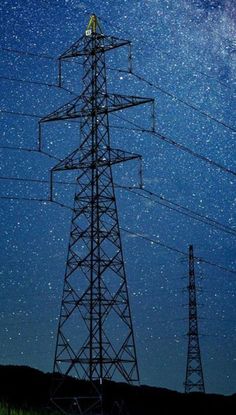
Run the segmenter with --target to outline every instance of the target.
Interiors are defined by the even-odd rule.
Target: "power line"
[[[10,81],[15,82],[25,83],[34,84],[42,86],[54,87],[58,87],[58,85],[47,83],[39,81],[35,81],[25,80],[17,78],[4,76],[0,76],[0,80]]]
[[[142,189],[142,191],[152,196],[154,196],[159,198],[164,201],[172,204],[184,210],[185,211],[195,215],[212,223],[213,224],[220,226],[226,229],[235,233],[236,235],[236,230],[215,220],[208,217],[197,212],[193,211],[190,209],[177,203],[167,199],[167,198],[164,197],[157,194],[146,189]]]
[[[15,181],[24,182],[41,183],[47,183],[48,185],[49,181],[48,180],[34,179],[20,178],[12,177],[0,176],[0,180],[6,180]]]
[[[174,140],[155,131],[156,132],[151,132],[151,134],[168,143],[169,144],[173,145],[178,148],[187,153],[217,168],[225,172],[233,175],[236,176],[236,172],[207,157],[200,154],[184,145],[179,143]]]
[[[197,74],[198,72],[199,74],[211,79],[212,79],[217,83],[218,83],[224,87],[230,90],[232,90],[233,85],[228,85],[219,80],[215,78],[215,76],[208,74],[207,74],[204,72],[197,70],[196,69]]]
[[[47,199],[35,198],[18,197],[16,196],[0,196],[0,199],[3,200],[7,200],[16,201],[14,200],[21,201],[28,201],[48,203],[52,203],[60,206],[61,207],[72,210],[74,209],[66,205],[61,203],[54,200]]]
[[[7,52],[14,53],[27,56],[40,58],[48,60],[58,60],[53,56],[45,54],[41,54],[32,52],[24,51],[12,48],[0,47],[0,50]]]
[[[171,145],[172,145],[189,154],[221,170],[232,175],[236,176],[236,172],[207,157],[200,154],[184,145],[177,142],[169,137],[163,135],[155,131],[145,129],[141,127],[135,123],[125,119],[119,115],[113,113],[113,117],[114,116],[121,119],[136,128],[132,128],[133,131],[137,131],[151,134],[155,136],[161,140],[166,142]],[[41,115],[37,115],[29,113],[17,112],[16,111],[0,110],[0,113],[19,116],[32,117],[40,119],[44,116]],[[131,128],[122,127],[113,125],[112,128],[121,129],[119,128],[125,129],[129,129]]]
[[[194,72],[201,75],[214,80],[217,84],[218,83],[224,87],[230,89],[231,91],[231,85],[228,85],[224,83],[212,75],[206,73],[195,68],[195,66],[190,64],[184,64],[183,66],[183,61],[181,61],[181,67],[191,68]],[[179,62],[177,57],[170,53],[160,48],[155,44],[155,50],[159,51],[161,54],[165,55],[176,62]],[[130,38],[134,37],[126,30],[122,29],[122,31],[118,28],[117,20],[115,26],[122,34],[126,33],[129,38]],[[109,26],[114,29],[114,24],[112,24],[108,21],[101,17],[99,17],[99,19],[104,21]],[[139,44],[142,43],[145,47],[146,48],[147,47],[146,40],[145,42],[139,39]]]
[[[157,194],[146,189],[140,188],[127,187],[118,185],[116,187],[130,192],[138,196],[149,200],[156,204],[158,204],[176,212],[206,224],[226,233],[236,236],[236,230],[217,221],[185,207],[177,203],[167,199]],[[24,182],[28,182],[44,184],[49,184],[49,181],[47,180],[27,178],[19,178],[8,176],[0,176],[0,180],[6,180]],[[65,181],[55,181],[55,184],[70,185],[76,186],[76,183]],[[139,190],[146,193],[151,196],[157,197],[160,201],[155,200],[151,197],[145,195],[138,192]],[[168,203],[174,206],[169,206]],[[182,211],[178,209],[184,210]]]
[[[120,227],[121,230],[133,236],[135,236],[162,247],[182,255],[186,257],[188,257],[187,253],[176,248],[170,246],[147,236],[136,232],[134,232],[126,228]],[[53,203],[58,205],[62,207],[73,211],[73,208],[70,207],[59,202],[48,200],[50,199],[30,198],[21,197],[13,196],[0,196],[0,199],[5,200],[10,200],[27,201],[31,201],[47,203]],[[236,274],[236,271],[233,270],[225,267],[213,262],[207,260],[202,257],[195,256],[195,259],[200,262],[216,267],[224,271],[234,274]]]
[[[234,132],[236,132],[236,129],[233,127],[207,113],[196,106],[180,98],[168,91],[156,84],[152,82],[137,74],[131,70],[128,71],[124,70],[118,70],[114,68],[109,67],[109,69],[125,73],[132,75],[138,79],[142,81],[163,93],[168,96],[172,99],[179,102],[195,111],[199,112],[202,115],[217,123]],[[5,48],[0,48],[0,50],[2,50],[10,52],[22,54],[28,56],[34,56],[39,58],[50,59],[56,61],[59,59],[49,55],[39,54],[30,52],[20,51],[15,49]],[[73,92],[66,89],[66,90],[71,93]],[[53,86],[49,84],[48,86]]]
[[[4,114],[13,115],[29,117],[41,119],[43,116],[39,115],[37,115],[30,113],[19,112],[15,111],[5,110],[0,109],[0,114]]]
[[[138,79],[142,81],[156,89],[160,91],[171,98],[172,99],[179,102],[195,111],[199,112],[202,115],[217,123],[234,132],[236,132],[235,128],[227,124],[223,121],[219,120],[211,115],[202,110],[193,104],[191,104],[183,99],[178,97],[177,96],[154,83],[137,74],[132,71],[131,74]]]
[[[8,180],[12,181],[27,182],[37,183],[44,184],[49,184],[50,182],[48,180],[27,178],[21,178],[6,176],[0,176],[0,180]],[[76,184],[77,183],[62,181],[54,181],[55,184],[71,185],[75,186]]]
[[[143,188],[139,188],[120,186],[116,186],[122,189],[129,191],[141,197],[149,200],[156,204],[158,204],[176,212],[206,224],[226,233],[236,236],[236,230],[217,221],[192,210],[181,205],[155,193]],[[153,196],[159,199],[159,201],[153,199],[153,198],[143,194],[139,193],[139,191],[144,192],[151,196]]]
[[[3,80],[8,81],[21,83],[32,84],[40,86],[44,86],[56,88],[61,89],[73,95],[77,96],[77,94],[66,88],[65,87],[54,84],[47,83],[39,81],[25,80],[17,78],[8,77],[4,76],[0,76],[0,80]]]
[[[15,196],[0,196],[0,199],[5,200],[14,200],[12,201],[16,200],[27,201],[44,202],[48,203],[52,202],[48,199],[34,198],[19,197]]]
[[[145,129],[133,122],[125,119],[121,116],[113,113],[113,117],[114,116],[121,119],[131,125],[135,127],[136,128],[132,128],[132,130],[151,134],[155,136],[159,139],[166,142],[171,145],[172,145],[181,150],[217,168],[225,172],[233,175],[236,176],[236,172],[231,169],[230,169],[211,159],[198,153],[186,146],[177,142],[171,138],[164,135],[155,131]],[[112,126],[112,128],[122,128],[124,127],[116,126]]]
[[[58,161],[60,161],[62,160],[42,150],[26,148],[22,147],[4,146],[0,146],[0,149],[10,150],[15,151],[32,152],[41,154]]]
[[[51,56],[42,54],[32,53],[20,50],[13,49],[9,48],[0,48],[0,50],[6,51],[12,53],[21,54],[19,55],[33,56],[39,58],[41,58],[53,60],[56,62],[58,61],[58,57]],[[127,73],[131,73],[126,71],[128,70],[113,68],[115,67],[109,67],[111,66],[107,65],[107,69],[109,69],[113,71]],[[69,63],[71,63],[76,65],[83,66],[83,63],[78,61],[73,61]],[[8,77],[0,77],[3,79]],[[67,61],[62,61],[65,62]]]
[[[161,140],[166,142],[195,157],[225,172],[236,176],[236,172],[207,157],[202,155],[187,147],[166,136],[155,131],[145,129],[141,127],[135,123],[125,119],[119,115],[113,113],[113,117],[114,116],[121,119],[131,125],[135,127],[131,130],[152,134]],[[0,113],[19,116],[38,118],[39,119],[43,117],[43,115],[37,115],[29,113],[20,112],[4,110],[0,109]],[[128,129],[131,128],[116,126],[110,127],[119,129],[121,128]]]
[[[152,238],[150,238],[145,235],[136,232],[130,231],[130,230],[126,228],[120,227],[120,229],[127,233],[140,238],[148,241],[152,243],[163,247],[167,249],[177,253],[186,256],[184,257],[188,257],[187,253],[178,249],[165,244]],[[195,256],[195,259],[200,262],[216,267],[224,271],[234,274],[236,274],[236,271],[233,270],[225,267],[213,262],[207,260],[202,257]]]
[[[31,52],[24,51],[16,49],[8,48],[1,47],[0,50],[11,53],[13,53],[27,56],[39,58],[49,60],[57,61],[58,58],[51,55],[42,54]],[[211,79],[214,79],[215,82],[231,90],[230,86],[220,81],[213,76],[201,71],[197,70],[196,69],[196,73],[201,74],[201,75]],[[167,52],[161,49],[156,47],[157,50],[163,54],[164,54],[170,58],[176,60],[176,58]],[[83,64],[79,62],[72,62],[82,66]],[[120,71],[114,68],[108,67],[108,69]],[[126,32],[131,39],[133,37],[127,32]],[[194,68],[193,66],[188,65],[188,67],[190,67]],[[100,18],[100,20],[105,20],[101,18]],[[121,72],[126,72],[122,70],[121,70]],[[141,41],[141,43],[145,43],[143,42]],[[145,46],[146,48],[146,43]]]

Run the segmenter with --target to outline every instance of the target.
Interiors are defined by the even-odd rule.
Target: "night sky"
[[[38,118],[9,114],[14,112],[45,116],[74,97],[69,91],[41,84],[57,84],[56,58],[83,34],[92,13],[99,15],[104,33],[131,40],[133,44],[133,71],[157,87],[152,86],[132,75],[108,69],[109,91],[155,98],[156,131],[231,170],[227,172],[192,156],[148,133],[112,128],[118,125],[132,128],[131,121],[145,129],[150,126],[149,111],[142,107],[117,114],[127,121],[122,121],[114,115],[110,117],[112,146],[143,155],[144,188],[165,198],[217,221],[236,231],[235,205],[236,161],[233,102],[235,89],[236,47],[236,5],[234,0],[114,0],[102,1],[54,0],[2,0],[0,5],[1,37],[0,51],[1,55],[0,76],[1,98],[1,146],[37,149]],[[70,226],[71,210],[45,202],[1,199],[0,286],[0,364],[29,365],[47,372],[52,370],[55,344]],[[236,392],[236,307],[235,294],[236,284],[235,235],[224,232],[155,203],[156,198],[146,199],[118,187],[116,191],[121,227],[188,254],[188,245],[193,244],[195,255],[234,271],[233,273],[196,260],[196,270],[200,340],[206,392],[229,394]],[[188,311],[187,306],[188,261],[187,256],[123,231],[122,238],[141,379],[141,383],[183,391],[187,354]],[[45,183],[5,180],[6,177],[49,180],[49,170],[58,162],[43,154],[1,148],[1,196],[47,199],[49,186]],[[46,124],[43,129],[43,150],[57,157],[64,157],[79,145],[79,124],[67,123]],[[81,65],[65,63],[63,70],[63,87],[78,94],[82,91]],[[131,186],[139,184],[138,166],[133,162],[114,169],[115,182],[123,186]],[[127,51],[117,51],[108,55],[107,63],[110,68],[127,69]],[[71,207],[73,200],[73,186],[57,185],[56,198],[60,202]],[[57,178],[69,179],[66,174]],[[191,105],[185,105],[173,96]]]

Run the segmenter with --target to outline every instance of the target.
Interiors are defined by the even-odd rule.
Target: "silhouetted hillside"
[[[153,387],[145,386],[136,387],[121,383],[105,382],[104,389],[104,393],[106,402],[109,408],[111,402],[116,401],[124,401],[128,410],[131,415],[168,415],[176,412],[183,414],[193,411],[199,411],[203,414],[211,414],[215,411],[226,415],[235,413],[236,399],[236,394],[229,396],[204,394],[194,393],[186,395],[178,392]],[[49,407],[49,402],[52,374],[46,374],[38,370],[29,367],[21,366],[0,366],[0,377],[1,381],[0,396],[0,400],[16,407],[42,409]],[[79,381],[67,377],[63,387],[66,396],[67,391],[80,390],[84,393],[89,384],[85,382]]]

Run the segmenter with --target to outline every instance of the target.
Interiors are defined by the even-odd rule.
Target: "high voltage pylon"
[[[185,384],[185,393],[194,392],[205,392],[203,373],[201,358],[198,329],[197,303],[195,279],[194,260],[193,246],[191,244],[189,247],[189,283],[188,287],[189,297],[189,319],[188,342],[188,347],[187,362]]]
[[[112,165],[130,160],[141,160],[139,155],[112,148],[110,144],[109,113],[143,104],[152,103],[154,99],[108,93],[105,54],[113,49],[125,46],[130,48],[130,41],[104,35],[97,17],[93,14],[83,36],[59,57],[59,82],[61,86],[61,70],[63,61],[83,56],[83,80],[84,88],[81,95],[40,120],[40,124],[54,121],[80,119],[81,145],[51,170],[51,196],[53,200],[53,174],[59,171],[78,170],[77,185],[75,194],[70,236],[56,346],[54,365],[55,382],[53,387],[52,398],[55,404],[65,412],[75,412],[83,414],[105,414],[103,406],[103,380],[121,380],[132,384],[139,382],[139,375],[123,255],[112,172]],[[63,384],[64,375],[68,375],[89,381],[91,388],[84,391],[65,388]]]

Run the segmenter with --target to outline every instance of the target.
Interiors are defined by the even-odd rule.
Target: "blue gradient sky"
[[[167,91],[192,104],[230,126],[234,126],[233,97],[235,90],[236,43],[236,8],[234,0],[182,0],[178,1],[162,0],[83,1],[69,0],[3,0],[0,5],[1,47],[49,55],[57,57],[82,35],[91,13],[100,16],[105,33],[133,40],[133,71]],[[32,202],[0,200],[1,221],[0,328],[0,364],[26,364],[48,372],[52,370],[55,340],[68,242],[71,212],[54,205]],[[187,285],[188,264],[176,253],[123,232],[122,237],[142,383],[179,390],[183,390],[187,348],[187,293],[184,289]],[[142,154],[144,161],[144,183],[146,188],[235,229],[235,177],[210,166],[147,134],[113,129],[111,134],[113,146]],[[196,273],[201,290],[198,294],[200,339],[206,391],[227,394],[236,392],[236,305],[235,298],[236,276],[205,264],[196,264]],[[116,189],[121,226],[134,230],[187,253],[189,243],[194,245],[195,254],[236,271],[234,237],[129,193]],[[156,127],[158,131],[235,171],[236,149],[233,131],[204,116],[130,75],[108,70],[109,91],[154,97],[156,101]],[[71,95],[57,88],[9,81],[0,78],[1,96],[1,110],[25,112],[44,116],[71,99]],[[51,83],[57,82],[57,69],[54,61],[1,51],[0,76]],[[1,176],[47,179],[49,170],[56,162],[41,154],[1,150]],[[0,114],[2,145],[35,148],[37,143],[37,119],[8,115]],[[43,128],[44,149],[61,157],[72,151],[79,144],[79,128],[70,124],[62,125],[58,123]],[[47,184],[31,184],[1,180],[1,196],[10,196],[46,198],[48,190]],[[64,86],[79,93],[82,88],[80,66],[66,64],[64,70]],[[119,168],[115,172],[115,181],[128,186],[138,180],[135,166]],[[127,113],[127,118],[143,127],[148,125],[147,113],[140,108]],[[120,51],[107,58],[109,66],[125,68],[127,63],[125,52]],[[73,197],[69,189],[58,189],[58,199],[70,204]]]

